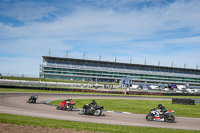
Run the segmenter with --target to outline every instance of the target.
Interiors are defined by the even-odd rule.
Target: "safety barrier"
[[[194,105],[195,104],[195,100],[183,98],[172,98],[172,104],[181,104],[190,105]]]

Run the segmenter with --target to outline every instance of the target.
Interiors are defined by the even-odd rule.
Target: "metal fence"
[[[35,87],[33,86],[38,87],[52,87],[50,86],[57,87],[63,87],[78,88],[88,88],[86,87],[90,88],[93,87],[89,84],[74,83],[70,83],[54,82],[49,82],[39,81],[35,81],[19,80],[14,80],[4,79],[0,79],[0,84],[2,85],[6,85],[21,86],[31,86]]]

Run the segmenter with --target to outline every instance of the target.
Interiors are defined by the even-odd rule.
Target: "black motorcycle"
[[[36,103],[36,101],[38,97],[38,95],[34,95],[30,96],[30,97],[27,102],[28,103]]]
[[[98,106],[95,108],[94,108],[87,104],[88,105],[84,105],[82,109],[80,109],[79,114],[81,115],[86,114],[87,115],[91,115],[100,116],[102,113],[102,111],[104,107],[102,106]]]
[[[174,122],[175,118],[172,114],[175,112],[172,110],[170,110],[166,112],[161,112],[160,110],[156,110],[155,108],[153,109],[152,109],[146,117],[146,120],[149,121],[159,120],[164,119],[164,121],[170,123]]]

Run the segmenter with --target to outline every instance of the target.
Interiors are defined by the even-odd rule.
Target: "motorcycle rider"
[[[32,95],[31,98],[32,99],[37,99],[38,97],[38,95],[34,94],[36,95]]]
[[[91,103],[88,104],[83,107],[85,109],[85,113],[87,113],[87,111],[94,111],[96,109],[97,105],[98,104],[94,101],[96,100],[92,100]]]
[[[36,101],[38,97],[38,95],[34,94],[36,95],[31,95],[27,102],[32,103],[36,103]]]
[[[61,109],[64,109],[65,105],[68,105],[68,102],[72,101],[72,98],[68,98],[70,99],[66,99],[60,102]]]
[[[89,105],[91,109],[91,110],[95,110],[97,106],[97,102],[96,104],[95,100],[92,100],[92,101]]]
[[[154,108],[156,109],[160,109],[160,111],[162,114],[166,112],[167,112],[167,111],[164,106],[161,105],[163,104],[159,104],[158,107]]]
[[[70,99],[65,99],[64,101],[67,105],[67,101],[68,102],[72,101],[72,98],[68,98]]]

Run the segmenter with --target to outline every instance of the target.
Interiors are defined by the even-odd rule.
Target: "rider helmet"
[[[162,104],[159,104],[158,106],[159,108],[162,107]]]

